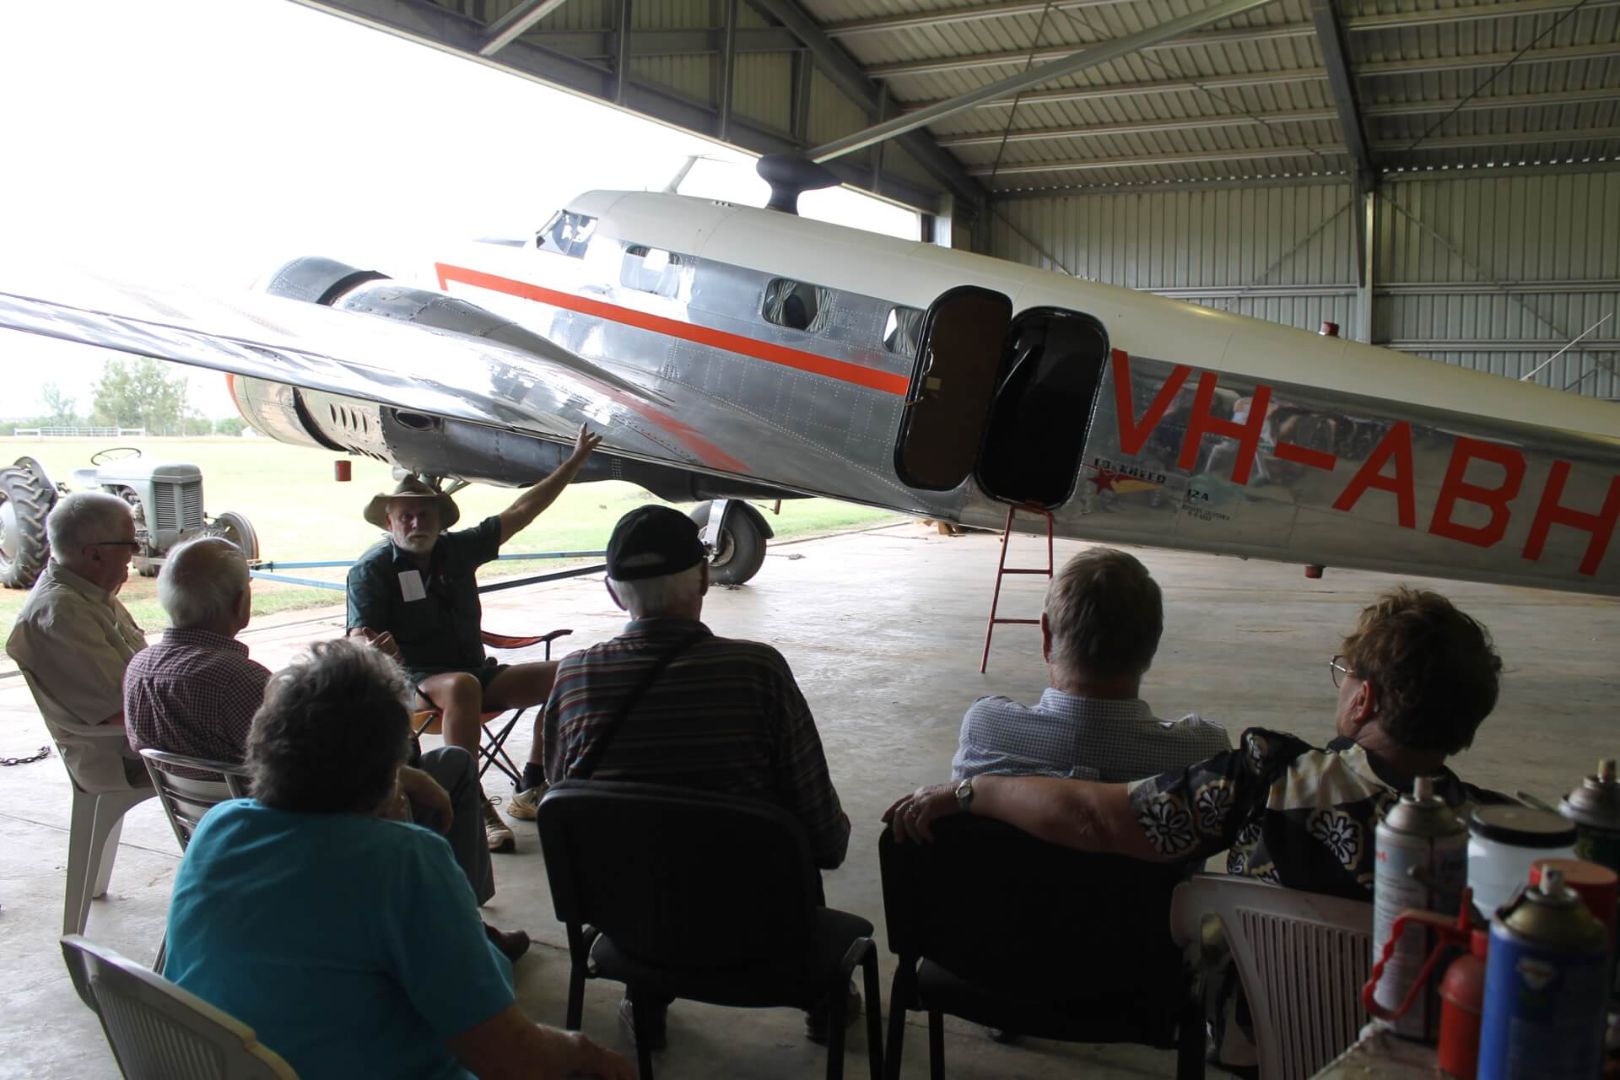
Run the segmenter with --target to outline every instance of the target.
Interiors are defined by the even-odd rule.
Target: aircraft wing
[[[720,475],[747,477],[795,490],[893,505],[903,488],[843,462],[820,460],[781,428],[678,384],[644,387],[548,341],[534,350],[386,318],[335,311],[321,306],[247,291],[224,297],[132,286],[79,272],[0,269],[0,327],[370,401],[401,410],[479,424],[569,443],[581,422],[604,434],[604,447],[615,454]]]

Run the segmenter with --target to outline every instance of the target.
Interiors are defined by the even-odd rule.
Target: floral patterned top
[[[1298,889],[1370,901],[1373,893],[1375,824],[1398,793],[1410,791],[1410,784],[1348,737],[1339,737],[1320,750],[1293,735],[1254,728],[1244,731],[1237,748],[1195,764],[1136,782],[1130,789],[1131,809],[1155,848],[1163,854],[1198,860],[1228,850],[1228,872]],[[1507,801],[1504,796],[1463,783],[1447,769],[1436,777],[1435,791],[1451,806]]]

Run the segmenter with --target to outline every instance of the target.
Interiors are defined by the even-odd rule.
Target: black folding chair
[[[507,776],[516,787],[522,788],[522,770],[505,748],[505,742],[524,715],[533,709],[536,726],[540,721],[544,708],[543,704],[482,712],[478,773],[480,780],[492,765]],[[558,629],[542,635],[519,636],[503,635],[486,630],[481,630],[481,641],[488,647],[503,650],[514,650],[544,643],[544,660],[551,660],[552,645],[555,640],[573,633],[572,629]],[[442,709],[434,708],[416,711],[413,717],[413,731],[418,738],[423,734],[442,734]],[[434,705],[432,697],[418,686],[417,693],[422,699]],[[497,723],[504,714],[505,722]]]
[[[600,977],[625,983],[631,993],[641,1080],[653,1078],[643,1001],[680,998],[728,1006],[830,1008],[827,1078],[842,1077],[846,988],[857,964],[865,974],[869,1066],[873,1080],[882,1074],[881,994],[872,924],[858,916],[822,906],[819,879],[803,829],[791,815],[774,805],[688,789],[597,781],[564,781],[552,787],[539,803],[538,827],[557,918],[566,924],[571,958],[567,1027],[580,1028],[585,978]]]
[[[1146,863],[1119,856],[1082,853],[1053,845],[1000,822],[963,815],[936,821],[931,844],[899,843],[887,829],[878,842],[889,946],[900,960],[892,983],[886,1063],[888,1078],[899,1077],[907,1010],[928,1013],[931,1078],[944,1077],[943,1016],[950,1015],[1018,1035],[1075,1042],[1128,1042],[1181,1050],[1177,1075],[1193,1061],[1201,1074],[1203,1054],[1202,1019],[1190,997],[1191,981],[1169,933],[1171,894],[1189,871],[1183,865]]]

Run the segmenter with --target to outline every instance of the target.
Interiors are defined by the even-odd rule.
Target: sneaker
[[[648,1051],[661,1051],[667,1048],[667,1006],[656,1007],[652,1016],[648,1021]],[[618,1008],[618,1015],[622,1033],[629,1045],[636,1045],[637,1041],[635,1036],[632,1000],[625,995]]]
[[[805,1013],[805,1035],[808,1040],[819,1045],[827,1045],[830,1023],[830,1009],[823,1006]],[[860,993],[851,985],[846,988],[845,1015],[845,1026],[852,1026],[861,1015],[862,1007],[862,998]]]
[[[486,839],[490,851],[494,853],[503,853],[515,851],[515,837],[512,831],[502,818],[491,802],[486,799],[483,804],[483,809]]]
[[[529,950],[531,942],[526,932],[519,930],[508,932],[502,931],[485,922],[483,927],[487,937],[508,960],[514,963]]]
[[[538,802],[548,789],[548,785],[543,782],[535,786],[514,794],[507,803],[507,814],[515,820],[532,821],[536,819]]]

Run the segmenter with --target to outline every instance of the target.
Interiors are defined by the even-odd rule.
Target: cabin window
[[[883,344],[886,350],[903,356],[915,358],[917,352],[917,343],[924,313],[920,310],[907,307],[893,307],[888,313],[883,333]]]
[[[557,253],[574,258],[583,258],[597,223],[596,218],[580,213],[565,210],[559,212],[541,229],[536,238],[537,245],[540,249]]]
[[[811,331],[818,327],[818,319],[830,305],[832,295],[831,289],[781,278],[772,280],[766,288],[762,313],[769,322],[796,330]]]
[[[625,287],[670,298],[679,298],[684,260],[680,256],[660,249],[653,249],[640,245],[632,245],[626,248],[620,275],[620,282]]]

